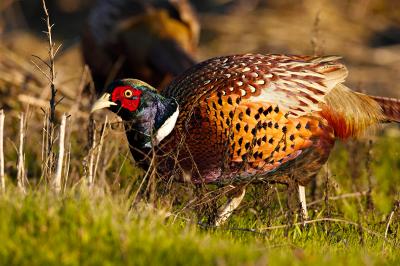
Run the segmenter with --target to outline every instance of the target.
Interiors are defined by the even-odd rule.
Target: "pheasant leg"
[[[214,224],[215,226],[219,226],[223,224],[230,216],[232,213],[239,205],[243,199],[246,191],[244,186],[243,187],[239,189],[239,190],[235,195],[229,198],[225,205],[222,206],[219,210]]]
[[[298,185],[299,198],[301,206],[301,214],[304,219],[308,219],[307,205],[306,202],[305,187],[301,185]]]

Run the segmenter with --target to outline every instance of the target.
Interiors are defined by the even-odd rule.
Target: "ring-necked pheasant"
[[[199,23],[193,8],[187,0],[98,0],[96,4],[90,13],[82,38],[82,47],[84,59],[91,69],[97,92],[101,92],[105,85],[114,79],[134,76],[152,84],[157,88],[162,88],[166,85],[176,76],[196,63],[193,57],[198,43],[199,33]]]
[[[134,79],[119,80],[112,83],[104,94],[93,106],[93,111],[103,108],[108,108],[119,115],[126,123],[126,130],[133,156],[138,160],[143,158],[142,152],[154,147],[157,152],[165,154],[172,151],[177,158],[164,162],[159,166],[165,170],[171,170],[177,163],[183,174],[190,173],[192,182],[235,184],[241,188],[220,212],[216,224],[223,222],[238,205],[243,197],[245,184],[261,181],[273,181],[297,186],[305,217],[307,215],[306,208],[304,186],[315,176],[326,161],[337,137],[343,139],[357,136],[368,127],[378,123],[392,122],[400,122],[400,101],[395,99],[370,96],[350,90],[343,83],[348,73],[346,67],[338,61],[339,57],[335,56],[318,57],[285,55],[259,55],[247,54],[214,58],[201,63],[189,69],[177,78],[160,94],[150,85]]]

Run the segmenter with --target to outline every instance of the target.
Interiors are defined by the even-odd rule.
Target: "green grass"
[[[286,236],[283,230],[273,230],[260,234],[229,229],[229,227],[248,226],[249,221],[244,217],[237,217],[227,226],[216,230],[212,229],[206,230],[178,219],[165,218],[165,212],[140,205],[129,212],[129,203],[122,197],[107,195],[80,190],[61,197],[56,197],[50,193],[38,192],[23,196],[15,192],[11,192],[0,198],[0,265],[164,265],[244,265],[249,264],[268,265],[306,265],[313,264],[340,265],[394,265],[400,263],[400,255],[393,238],[385,244],[382,238],[374,236],[366,232],[363,233],[356,227],[345,224],[312,224],[304,228],[297,226],[292,227]]]
[[[141,208],[129,211],[129,205],[122,198],[107,196],[99,196],[80,191],[78,194],[68,195],[62,198],[58,198],[46,193],[33,193],[28,196],[24,197],[11,193],[0,199],[0,212],[2,218],[0,222],[0,265],[26,264],[35,265],[51,264],[56,265],[75,265],[79,264],[94,265],[122,265],[127,264],[146,265],[150,263],[165,264],[194,265],[224,262],[231,264],[255,261],[260,258],[261,252],[254,243],[243,249],[243,245],[231,238],[225,239],[200,232],[196,227],[177,223],[173,225],[163,219],[162,211],[158,211]]]
[[[243,203],[227,224],[218,229],[199,226],[195,214],[198,210],[193,208],[185,212],[178,211],[185,201],[171,208],[162,206],[171,198],[155,200],[157,207],[140,202],[131,208],[131,202],[124,188],[110,190],[100,185],[91,191],[80,183],[68,188],[64,195],[58,196],[47,190],[41,185],[33,186],[27,195],[23,195],[8,182],[7,192],[0,196],[0,265],[322,265],[400,265],[400,213],[398,209],[394,213],[386,241],[384,237],[389,214],[395,207],[400,193],[400,136],[385,135],[372,144],[371,163],[367,163],[368,144],[361,142],[354,151],[350,144],[338,144],[329,161],[331,172],[328,191],[330,196],[368,190],[370,178],[372,205],[367,203],[367,197],[363,196],[329,201],[328,206],[324,201],[310,206],[309,211],[312,220],[328,217],[341,221],[321,221],[305,225],[294,225],[284,228],[272,228],[281,225],[289,225],[290,221],[299,222],[298,217],[289,220],[285,203],[286,189],[280,185],[267,191],[260,187],[250,189]],[[106,173],[113,178],[118,174],[123,178],[131,178],[132,166],[129,160],[122,169],[118,163],[115,169],[111,167]],[[315,199],[323,199],[326,192],[326,174],[319,175]],[[182,199],[189,200],[188,195],[182,195]],[[278,203],[278,195],[283,208]],[[121,183],[130,183],[123,179]],[[309,202],[313,201],[308,194]]]

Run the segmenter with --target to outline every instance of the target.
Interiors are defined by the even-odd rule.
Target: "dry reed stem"
[[[48,113],[46,112],[44,112],[44,116],[42,134],[42,142],[41,161],[41,165],[42,177],[46,177],[46,174],[48,170],[47,168],[48,158],[47,152],[48,150],[48,144],[49,144],[48,140],[49,134],[47,133],[48,129]]]
[[[0,110],[0,183],[1,189],[4,194],[5,190],[5,185],[4,166],[4,142],[3,144],[4,136],[4,125],[5,115],[3,110]]]
[[[91,186],[92,188],[94,177],[94,167],[95,157],[96,139],[96,133],[94,130],[92,137],[92,146],[89,152],[89,162],[88,169],[87,182],[90,188]]]
[[[46,116],[48,119],[45,132],[47,135],[45,139],[47,140],[46,148],[45,152],[46,156],[44,159],[43,175],[47,180],[51,180],[52,176],[52,172],[54,169],[54,155],[53,151],[55,130],[56,116],[55,111],[57,106],[59,102],[56,101],[56,95],[57,91],[55,87],[55,79],[56,75],[55,66],[55,57],[61,45],[55,49],[55,44],[52,37],[52,29],[54,25],[50,23],[50,18],[48,10],[46,6],[46,1],[42,0],[42,5],[45,15],[44,21],[46,22],[47,31],[43,32],[47,35],[48,45],[48,55],[49,57],[48,62],[37,56],[32,56],[36,60],[47,67],[47,71],[44,71],[33,59],[32,62],[39,70],[48,80],[50,84],[51,96],[49,103],[50,112],[48,116]]]
[[[65,148],[65,143],[64,145],[65,139],[65,132],[66,126],[67,114],[64,113],[62,116],[60,129],[59,140],[59,154],[58,158],[56,171],[54,177],[54,188],[57,193],[61,192],[62,176],[62,171],[64,158]]]
[[[324,166],[325,173],[326,179],[325,188],[324,203],[328,216],[330,216],[330,209],[329,202],[330,196],[329,198],[330,182],[331,175],[330,170],[327,162]]]
[[[42,0],[42,3],[43,9],[45,13],[45,20],[47,28],[47,32],[45,32],[48,38],[48,48],[49,60],[49,64],[45,64],[49,67],[50,76],[49,77],[51,91],[50,108],[50,116],[49,118],[52,124],[53,123],[55,122],[55,110],[56,104],[57,104],[55,99],[57,91],[55,88],[55,86],[54,82],[56,73],[55,68],[55,57],[61,45],[55,50],[55,43],[53,42],[52,35],[52,29],[54,25],[50,23],[50,18],[47,7],[46,6],[46,1]]]
[[[131,204],[131,208],[133,207],[137,200],[137,198],[146,180],[151,178],[150,177],[154,174],[155,174],[156,168],[156,155],[154,151],[152,153],[152,158],[148,169],[139,186],[135,192],[134,196],[132,198]]]
[[[20,121],[19,142],[18,156],[17,171],[17,185],[21,192],[26,193],[25,186],[25,178],[24,157],[24,148],[23,150],[24,142],[24,133],[25,117],[24,113],[20,113]]]
[[[64,173],[65,178],[64,179],[64,192],[65,194],[66,187],[68,183],[69,175],[70,171],[71,157],[71,143],[69,143],[69,146],[67,152],[67,157],[65,162]]]
[[[374,204],[372,196],[373,182],[372,183],[373,175],[371,166],[373,158],[372,150],[373,142],[372,140],[369,140],[368,145],[367,156],[366,160],[365,165],[367,171],[368,189],[366,196],[367,199],[366,204],[368,206],[366,206],[368,210],[372,210],[374,208]]]
[[[395,206],[392,210],[389,216],[386,226],[384,236],[385,240],[387,240],[388,235],[391,223],[394,215],[398,207],[395,204]],[[382,251],[385,247],[385,246],[386,241],[382,243]]]
[[[387,238],[388,233],[390,226],[394,213],[394,209],[390,214],[386,227],[384,236],[385,238],[386,240]]]
[[[52,172],[53,174],[54,153],[52,152],[54,141],[52,140],[54,135],[54,128],[49,119],[49,113],[45,111],[44,122],[43,126],[42,149],[42,177],[46,179],[49,182],[53,176]]]
[[[103,146],[104,142],[104,138],[108,123],[108,116],[106,116],[104,124],[102,130],[98,147],[97,148],[97,154],[94,166],[93,175],[93,183],[96,175],[99,162]]]
[[[45,146],[47,142],[46,139],[46,122],[47,124],[46,112],[45,115],[43,122],[42,133],[42,137],[41,154],[42,170],[42,174],[44,171],[43,164],[45,156],[46,147]]]
[[[283,207],[280,197],[279,192],[276,186],[274,188],[276,193],[278,202],[279,204],[281,215],[285,214],[284,213]]]

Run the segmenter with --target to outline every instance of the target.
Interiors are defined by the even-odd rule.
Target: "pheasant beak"
[[[107,108],[113,105],[118,105],[110,100],[110,94],[108,93],[104,93],[93,105],[91,111],[91,113],[96,112],[94,111],[102,109]]]

